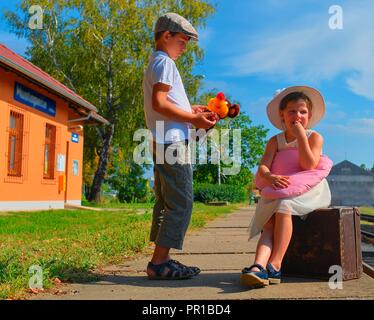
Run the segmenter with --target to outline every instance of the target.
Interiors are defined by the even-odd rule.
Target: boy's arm
[[[168,100],[167,96],[171,86],[163,83],[157,83],[153,86],[152,95],[152,106],[155,111],[175,121],[180,122],[187,122],[192,123],[195,127],[205,129],[212,127],[216,123],[207,119],[208,116],[213,116],[212,112],[202,113],[190,113],[180,109],[173,103]]]

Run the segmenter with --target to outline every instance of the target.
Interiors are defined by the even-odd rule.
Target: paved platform
[[[183,252],[177,251],[172,252],[175,258],[186,264],[199,266],[202,270],[201,274],[193,279],[176,281],[151,281],[146,278],[144,270],[149,258],[149,254],[132,261],[126,261],[122,264],[106,267],[101,281],[81,284],[64,284],[48,293],[39,294],[31,297],[33,299],[133,299],[157,300],[162,299],[369,299],[374,300],[374,279],[365,274],[360,279],[343,282],[343,289],[330,289],[327,281],[295,278],[284,278],[281,285],[273,285],[259,289],[250,289],[240,284],[240,272],[243,267],[252,263],[258,238],[253,239],[248,243],[248,227],[250,219],[254,212],[253,206],[239,210],[223,218],[219,218],[197,232],[189,233],[185,242],[185,248]]]

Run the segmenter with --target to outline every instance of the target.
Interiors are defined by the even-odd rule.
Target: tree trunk
[[[113,55],[113,42],[109,47],[110,51],[109,56],[107,67],[107,77],[108,83],[106,99],[107,113],[107,119],[112,122],[110,125],[106,126],[104,135],[102,136],[103,140],[103,146],[100,154],[98,168],[95,174],[92,185],[89,195],[88,201],[100,202],[100,196],[101,186],[103,182],[107,167],[110,147],[111,143],[114,133],[114,126],[115,112],[113,108],[113,80],[114,76],[112,67]]]
[[[114,124],[107,126],[105,131],[102,151],[101,151],[99,159],[98,167],[94,177],[92,185],[90,189],[89,195],[87,200],[90,201],[100,202],[100,196],[101,186],[103,182],[107,167],[110,147],[111,143],[114,133]]]

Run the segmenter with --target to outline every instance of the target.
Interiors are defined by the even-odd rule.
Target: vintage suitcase
[[[293,233],[291,241],[282,264],[282,271],[285,276],[327,279],[333,276],[336,271],[329,273],[330,267],[334,265],[342,266],[342,280],[346,280],[359,278],[362,274],[363,269],[362,264],[361,239],[360,224],[360,214],[358,208],[346,207],[333,207],[331,208],[321,209],[314,211],[308,215],[307,219],[303,220],[299,217],[293,215]]]

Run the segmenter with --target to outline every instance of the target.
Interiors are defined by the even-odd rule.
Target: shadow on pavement
[[[183,280],[151,280],[147,279],[146,275],[131,275],[127,276],[123,275],[113,275],[100,277],[101,281],[97,282],[85,283],[85,285],[100,285],[104,286],[109,285],[122,285],[146,288],[158,288],[156,287],[165,288],[187,288],[204,287],[217,288],[221,290],[220,294],[235,293],[245,292],[251,290],[262,290],[248,287],[241,285],[240,280],[240,272],[224,273],[217,272],[211,273],[205,273],[203,272],[194,278]],[[283,283],[301,283],[320,282],[321,280],[314,279],[294,278],[282,278]]]

